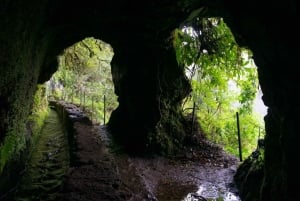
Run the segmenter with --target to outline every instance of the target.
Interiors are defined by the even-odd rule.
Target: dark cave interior
[[[32,104],[32,100],[37,84],[47,81],[57,69],[57,56],[68,46],[86,37],[92,36],[108,42],[114,47],[115,55],[111,63],[115,92],[118,96],[119,106],[113,113],[109,121],[109,126],[116,137],[132,151],[162,151],[169,154],[180,148],[180,143],[174,145],[172,139],[183,140],[183,132],[185,124],[180,108],[181,101],[187,96],[191,89],[182,69],[178,66],[174,50],[170,41],[171,31],[186,21],[192,12],[200,8],[204,8],[196,17],[222,16],[241,46],[246,46],[253,51],[258,70],[259,80],[263,93],[264,104],[269,108],[265,120],[266,127],[264,176],[260,194],[260,201],[295,201],[299,199],[296,184],[300,180],[300,175],[296,165],[299,161],[297,145],[299,138],[297,130],[298,111],[296,95],[299,87],[296,70],[298,63],[297,53],[298,29],[295,28],[299,5],[295,0],[284,1],[272,0],[244,2],[236,2],[224,0],[209,1],[203,0],[169,0],[123,1],[119,0],[103,1],[88,0],[84,2],[65,0],[61,1],[53,0],[28,1],[16,0],[2,0],[0,8],[0,64],[1,68],[0,81],[0,141],[3,146],[10,141],[7,136],[27,137],[26,123]],[[22,160],[0,158],[3,171],[0,178],[0,187],[5,186],[7,181],[12,180],[16,165]],[[176,118],[176,132],[168,133],[166,126],[169,114]],[[11,155],[19,155],[25,145],[21,140]],[[149,135],[154,140],[149,143]]]

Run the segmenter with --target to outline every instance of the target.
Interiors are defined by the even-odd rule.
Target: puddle
[[[238,192],[233,182],[233,177],[236,171],[237,163],[234,161],[228,166],[224,168],[223,166],[214,166],[209,163],[205,164],[195,161],[172,161],[160,157],[152,159],[130,158],[130,164],[135,167],[137,172],[140,176],[149,193],[155,196],[157,201],[242,201],[237,194]]]
[[[188,195],[181,201],[241,201],[240,198],[234,193],[229,191],[231,190],[227,188],[222,185],[218,185],[220,186],[210,183],[206,183],[199,186],[197,191],[192,193],[188,193]]]

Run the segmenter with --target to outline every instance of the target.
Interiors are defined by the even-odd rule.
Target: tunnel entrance
[[[262,93],[258,81],[257,67],[252,57],[253,55],[250,49],[238,45],[230,29],[222,18],[196,18],[191,22],[183,25],[174,32],[176,54],[178,62],[185,68],[185,73],[191,84],[192,88],[192,92],[183,102],[183,110],[186,115],[191,115],[193,124],[199,124],[202,132],[209,140],[222,146],[225,150],[234,155],[241,158],[246,158],[257,148],[258,138],[264,138],[265,133],[263,116],[266,114],[266,108],[261,99]],[[240,137],[236,131],[240,130]],[[236,127],[238,122],[239,128]]]
[[[65,49],[58,57],[58,65],[57,70],[48,81],[43,84],[38,85],[34,100],[34,104],[31,115],[29,118],[33,123],[37,122],[38,126],[29,125],[32,129],[32,139],[30,139],[28,149],[28,158],[17,185],[10,191],[3,196],[1,194],[0,199],[5,198],[15,200],[56,200],[61,199],[64,181],[69,169],[74,165],[75,158],[74,153],[77,148],[73,141],[75,133],[69,131],[70,127],[65,119],[64,114],[61,114],[58,108],[51,108],[58,103],[63,103],[75,108],[78,115],[83,115],[88,118],[95,130],[99,129],[99,125],[104,125],[108,120],[112,111],[117,107],[117,99],[114,93],[114,86],[112,81],[111,68],[110,63],[114,54],[112,47],[108,44],[92,37],[88,37]],[[87,128],[86,133],[90,133]]]
[[[267,133],[265,147],[264,181],[262,185],[255,183],[260,189],[256,200],[298,200],[298,189],[293,184],[299,182],[299,172],[294,164],[299,160],[295,155],[298,150],[297,142],[299,141],[297,99],[295,95],[299,88],[297,68],[298,62],[297,45],[298,35],[293,26],[288,26],[288,22],[296,24],[298,5],[295,0],[285,2],[281,1],[251,1],[247,2],[229,1],[196,1],[190,0],[168,1],[145,1],[137,3],[131,1],[127,3],[118,0],[101,2],[89,1],[84,4],[67,1],[44,1],[38,4],[32,1],[26,2],[18,0],[14,1],[3,1],[0,11],[2,17],[0,21],[2,29],[0,34],[1,46],[0,56],[1,72],[0,116],[3,120],[0,125],[0,151],[1,193],[6,191],[20,170],[17,166],[22,166],[23,155],[26,155],[27,143],[33,136],[27,119],[31,113],[36,85],[47,80],[56,69],[52,64],[61,49],[83,36],[90,35],[98,36],[108,41],[112,41],[120,54],[119,64],[128,63],[117,68],[125,71],[120,89],[116,86],[122,108],[118,109],[113,126],[122,134],[136,128],[135,122],[142,126],[138,127],[135,134],[125,136],[124,141],[141,135],[146,136],[128,145],[156,143],[155,151],[165,149],[165,153],[174,153],[185,139],[184,121],[181,114],[181,101],[186,95],[181,88],[188,88],[180,68],[171,59],[175,57],[168,44],[170,31],[184,20],[196,19],[199,15],[212,16],[223,16],[232,29],[240,44],[247,44],[255,55],[255,61],[258,65],[261,86],[264,93],[264,101],[270,108],[265,118]],[[246,195],[242,197],[247,199],[258,191],[244,187]],[[137,96],[136,83],[147,91]],[[140,150],[140,145],[134,150]],[[147,104],[137,104],[142,102]]]
[[[109,118],[111,113],[118,105],[116,96],[114,92],[114,87],[112,79],[110,63],[114,55],[113,48],[107,43],[92,37],[88,37],[65,49],[62,54],[58,56],[58,69],[46,84],[47,88],[47,95],[50,100],[61,100],[72,103],[81,107],[92,121],[97,124],[105,124]]]

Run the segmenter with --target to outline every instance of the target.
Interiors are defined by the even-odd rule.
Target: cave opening
[[[58,188],[63,188],[64,175],[66,175],[67,171],[75,162],[73,149],[77,149],[76,145],[72,144],[72,139],[66,130],[70,129],[56,104],[64,104],[73,105],[78,108],[78,116],[82,109],[84,115],[92,122],[93,126],[105,125],[109,118],[111,113],[118,105],[113,83],[110,64],[114,54],[114,51],[110,44],[93,37],[86,37],[63,50],[57,57],[57,63],[56,70],[48,81],[37,85],[34,97],[33,105],[31,111],[28,122],[28,128],[30,132],[25,140],[27,145],[24,155],[24,163],[17,167],[23,169],[21,173],[14,178],[19,183],[6,186],[11,189],[0,196],[0,200],[5,199],[13,200],[30,199],[57,200],[61,196]],[[43,190],[36,190],[40,188]]]
[[[174,43],[178,63],[184,67],[186,76],[192,87],[192,92],[183,101],[183,110],[186,115],[191,114],[195,120],[200,125],[202,134],[206,136],[209,140],[222,146],[227,151],[236,156],[243,155],[246,159],[257,147],[258,139],[263,139],[265,134],[264,122],[263,118],[266,113],[266,108],[261,99],[262,93],[260,89],[258,78],[257,67],[254,61],[252,52],[249,48],[238,45],[231,31],[222,18],[213,17],[207,18],[200,18],[196,17],[192,22],[184,24],[174,31]],[[239,144],[237,132],[240,128],[240,139],[241,143]],[[238,120],[236,117],[236,113],[239,113]],[[237,121],[239,121],[239,128],[237,128]]]
[[[58,69],[46,83],[46,88],[48,99],[57,101],[60,100],[74,104],[82,108],[91,121],[96,124],[106,124],[113,110],[118,106],[117,97],[114,92],[114,88],[111,71],[110,63],[114,55],[113,48],[109,44],[104,42],[101,40],[90,37],[84,39],[65,49],[58,57]]]
[[[66,1],[61,2],[45,1],[39,4],[16,0],[14,1],[4,1],[0,11],[2,17],[0,23],[3,28],[0,33],[1,46],[0,57],[1,70],[0,89],[0,115],[1,119],[0,130],[1,145],[0,150],[1,193],[7,191],[9,184],[22,169],[22,162],[26,153],[27,141],[33,132],[31,111],[36,85],[48,79],[54,69],[52,64],[58,50],[73,39],[88,34],[100,36],[114,42],[113,46],[121,53],[116,60],[120,65],[114,69],[126,72],[116,88],[121,98],[122,106],[115,113],[111,126],[124,135],[124,141],[141,136],[147,136],[127,145],[145,144],[148,133],[158,132],[162,135],[150,135],[151,141],[157,144],[155,150],[164,149],[166,153],[172,153],[180,143],[172,142],[173,136],[182,141],[183,129],[176,123],[181,121],[181,99],[187,95],[181,88],[189,90],[181,71],[169,66],[177,66],[172,60],[174,55],[165,43],[171,30],[184,19],[191,19],[203,11],[205,15],[215,14],[223,16],[230,25],[240,44],[247,44],[253,52],[258,67],[260,84],[263,92],[264,102],[269,108],[265,120],[266,127],[264,175],[260,177],[264,179],[264,183],[253,182],[258,176],[255,168],[251,168],[256,175],[247,177],[257,188],[250,189],[248,183],[243,181],[246,200],[251,200],[251,195],[257,194],[255,200],[298,200],[298,188],[293,184],[299,182],[299,172],[294,164],[299,160],[296,156],[299,139],[297,124],[298,120],[297,99],[294,94],[299,90],[297,67],[297,32],[286,23],[297,24],[298,4],[293,0],[287,2],[277,1],[232,2],[226,1],[147,1],[137,4],[133,2],[125,3],[121,1],[99,2],[92,1],[83,5]],[[135,97],[136,83],[141,83],[141,87],[151,92],[151,96],[145,92]],[[125,135],[133,128],[134,134]],[[180,116],[172,122],[167,120]],[[128,55],[133,55],[127,63]],[[140,127],[133,126],[136,121]],[[124,120],[129,111],[130,115]],[[137,150],[145,146],[138,146]],[[138,29],[139,33],[132,31]],[[121,40],[120,33],[124,36]],[[154,65],[156,70],[151,70]]]

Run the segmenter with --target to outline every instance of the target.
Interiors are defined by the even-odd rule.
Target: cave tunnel
[[[58,57],[58,66],[57,70],[48,81],[43,84],[45,88],[45,95],[48,101],[52,101],[56,102],[60,100],[67,102],[72,103],[78,107],[82,107],[88,118],[95,124],[105,125],[110,116],[112,111],[115,110],[118,105],[111,74],[111,67],[110,63],[114,55],[113,48],[107,43],[99,39],[96,39],[92,37],[88,37],[80,41],[65,49]]]
[[[56,70],[57,66],[56,58],[63,49],[86,37],[92,36],[108,42],[114,47],[115,55],[111,63],[115,92],[118,97],[119,106],[113,113],[109,121],[109,126],[116,137],[133,151],[163,150],[168,153],[174,151],[174,146],[164,147],[155,141],[149,144],[148,137],[155,138],[157,132],[165,133],[161,137],[167,141],[178,136],[170,136],[164,128],[164,118],[171,114],[178,119],[179,125],[178,132],[180,137],[180,124],[182,116],[179,109],[181,100],[187,95],[191,89],[182,69],[177,64],[175,54],[170,41],[171,32],[181,24],[197,16],[221,16],[231,29],[240,45],[249,47],[254,52],[254,59],[258,67],[259,82],[263,92],[263,101],[269,109],[265,119],[266,128],[264,178],[260,194],[260,201],[294,201],[299,200],[297,185],[300,175],[296,165],[299,161],[297,145],[299,138],[297,130],[298,111],[296,94],[299,90],[297,71],[298,61],[297,57],[298,31],[294,28],[297,24],[296,18],[299,7],[298,2],[291,0],[287,1],[271,0],[245,2],[219,1],[184,0],[172,1],[168,0],[156,1],[99,1],[89,0],[82,3],[67,0],[59,1],[42,1],[2,0],[0,8],[0,63],[1,67],[0,92],[0,109],[1,175],[0,187],[5,186],[7,181],[15,176],[11,173],[15,171],[25,145],[24,140],[26,133],[26,120],[31,108],[33,95],[37,84],[47,81]],[[19,157],[9,157],[15,155]]]

